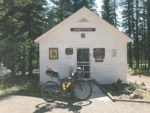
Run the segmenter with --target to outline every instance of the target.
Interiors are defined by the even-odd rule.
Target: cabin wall
[[[96,80],[100,83],[110,83],[115,82],[119,79],[123,80],[123,82],[126,82],[126,78],[127,54],[127,44],[120,35],[115,32],[109,27],[108,27],[103,23],[98,22],[98,20],[93,18],[92,16],[90,19],[88,14],[83,15],[80,15],[70,21],[69,19],[67,24],[63,24],[45,36],[40,42],[40,81],[43,82],[50,80],[50,78],[45,74],[46,66],[52,67],[58,70],[60,77],[63,78],[69,75],[70,67],[76,68],[77,64],[77,49],[80,48],[89,48],[90,50],[90,54],[91,78]],[[93,56],[93,48],[105,48],[105,55],[104,62],[95,62],[95,60]],[[75,27],[82,28],[96,28],[96,32],[72,32],[71,33],[70,28],[77,28]],[[58,48],[58,59],[56,60],[50,60],[49,57],[49,48]],[[65,49],[67,48],[73,48],[73,55],[66,55],[65,53]],[[116,49],[117,51],[117,55],[116,57],[112,57],[112,49]],[[89,22],[77,22],[82,18],[86,18]],[[81,38],[81,33],[85,33],[85,38]]]

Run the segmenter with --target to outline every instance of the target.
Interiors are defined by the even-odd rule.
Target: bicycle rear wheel
[[[41,90],[41,94],[44,100],[46,100],[48,102],[52,102],[56,100],[60,97],[60,88],[58,84],[59,83],[57,83],[53,81],[49,81],[47,82],[42,86]]]
[[[89,98],[91,96],[92,92],[92,87],[89,81],[80,81],[82,80],[78,81],[75,83],[74,89],[74,93],[75,97],[79,100],[85,100]]]

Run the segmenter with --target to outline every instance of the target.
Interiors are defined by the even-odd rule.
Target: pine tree
[[[45,10],[44,5],[46,5],[46,1],[44,0],[33,0],[35,1],[30,0],[28,1],[27,1],[25,6],[24,6],[22,11],[23,15],[22,21],[24,21],[24,26],[22,26],[23,32],[27,34],[27,39],[26,39],[28,43],[27,42],[28,49],[27,47],[28,53],[28,69],[29,75],[32,75],[33,68],[33,64],[32,62],[34,59],[35,58],[33,54],[37,54],[39,53],[35,53],[36,49],[36,47],[34,43],[34,39],[38,37],[38,36],[42,34],[42,31],[45,19]]]
[[[38,61],[38,50],[37,45],[35,45],[33,41],[37,37],[42,34],[43,24],[44,26],[45,20],[45,10],[47,8],[43,6],[47,5],[45,0],[29,0],[25,1],[21,0],[2,0],[0,5],[2,9],[0,13],[0,20],[1,24],[0,29],[0,40],[1,38],[0,47],[1,47],[0,52],[0,56],[1,62],[3,62],[7,67],[11,69],[13,74],[16,72],[20,71],[20,68],[22,68],[22,72],[25,73],[25,67],[29,67],[28,68],[29,74],[32,75],[33,65],[33,61]]]
[[[110,4],[111,10],[111,17],[113,21],[112,26],[113,24],[115,28],[116,27],[118,26],[117,15],[116,11],[117,9],[117,0],[111,0]]]
[[[146,22],[146,1],[144,0],[140,1],[139,0],[140,8],[139,6],[140,10],[139,13],[140,17],[139,24],[139,34],[140,38],[139,42],[140,46],[139,44],[140,50],[140,61],[141,67],[143,70],[143,66],[146,70],[147,65],[146,67],[147,59],[146,44],[147,43],[146,39],[147,41],[146,34],[146,29],[147,31]],[[146,65],[143,65],[144,64]]]
[[[116,27],[117,27],[117,22],[118,24],[117,19],[116,8],[117,10],[116,3],[117,3],[116,0],[103,0],[102,10],[104,10],[100,13],[102,13],[102,18],[112,25]]]
[[[148,0],[146,1],[147,5],[146,10],[147,14],[146,19],[147,17],[147,44],[146,42],[147,49],[147,51],[148,55],[147,53],[148,57],[147,55],[148,63],[148,67],[150,70],[150,34],[149,36],[150,30],[150,0]]]
[[[103,0],[102,10],[103,8],[102,14],[102,18],[108,22],[111,23],[113,23],[110,17],[110,0]]]
[[[135,34],[134,39],[135,37],[134,44],[135,56],[136,64],[136,68],[139,68],[140,52],[139,45],[139,2],[140,1],[136,0],[136,5],[135,14],[136,12],[135,18],[136,16],[135,21]]]
[[[12,73],[13,76],[17,70],[16,63],[20,61],[20,57],[19,56],[20,54],[19,49],[21,41],[21,37],[18,32],[19,32],[20,27],[22,24],[22,23],[18,21],[20,13],[21,12],[17,12],[22,9],[21,8],[18,1],[2,0],[0,3],[1,10],[0,13],[0,46],[0,53],[1,63],[3,63],[5,67],[6,66],[11,69]]]
[[[147,1],[143,0],[143,15],[142,13],[143,21],[143,32],[142,30],[143,36],[143,49],[144,47],[143,52],[144,56],[145,70],[147,67],[147,48],[146,50],[147,46],[146,45],[147,41],[146,30],[147,30],[146,21],[146,9],[145,5],[146,7],[146,2]]]
[[[121,3],[122,8],[123,6],[122,16],[123,20],[122,22],[123,32],[125,32],[129,37],[133,39],[134,25],[134,10],[133,5],[134,7],[134,1],[130,0],[127,0]],[[133,67],[133,63],[132,59],[133,55],[132,49],[132,45],[131,41],[128,45],[128,59],[129,67],[133,68],[131,67]]]

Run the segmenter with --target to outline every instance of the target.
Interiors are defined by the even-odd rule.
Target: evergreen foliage
[[[12,74],[16,75],[16,72],[18,72],[22,71],[22,75],[23,73],[24,75],[27,70],[31,76],[32,75],[32,71],[35,65],[37,68],[38,62],[38,50],[37,45],[35,45],[33,41],[37,37],[42,34],[42,28],[44,24],[45,18],[45,8],[42,6],[46,5],[46,1],[44,0],[17,0],[1,0],[0,4],[1,8],[0,15],[0,40],[1,38],[0,45],[0,63],[3,63],[5,67],[6,66],[12,70]],[[33,64],[33,62],[35,63],[37,64]]]
[[[102,10],[101,14],[102,12],[102,18],[107,21],[107,22],[111,24],[115,27],[117,27],[118,22],[117,19],[117,15],[116,12],[117,8],[116,4],[117,6],[117,1],[115,0],[103,0]]]
[[[149,17],[150,13],[150,8],[149,10],[150,5],[150,1],[148,0],[134,0],[136,1],[130,0],[125,0],[120,2],[121,3],[120,7],[122,8],[122,18],[123,20],[121,24],[122,24],[123,32],[127,34],[129,37],[133,39],[133,43],[129,43],[128,46],[128,62],[130,67],[139,68],[145,69],[150,67],[150,63],[149,65],[150,59],[150,47],[150,43],[149,38],[150,40],[148,33],[150,32],[149,28],[150,29],[149,25],[150,21]],[[135,66],[132,65],[135,64]]]

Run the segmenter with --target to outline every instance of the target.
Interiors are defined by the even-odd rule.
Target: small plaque
[[[85,38],[85,33],[82,33],[81,36],[81,38]]]
[[[65,51],[66,55],[72,55],[73,53],[73,48],[66,48]]]
[[[88,20],[84,18],[83,18],[78,21],[80,22],[88,22]]]
[[[116,57],[117,55],[117,49],[112,49],[112,57]]]

